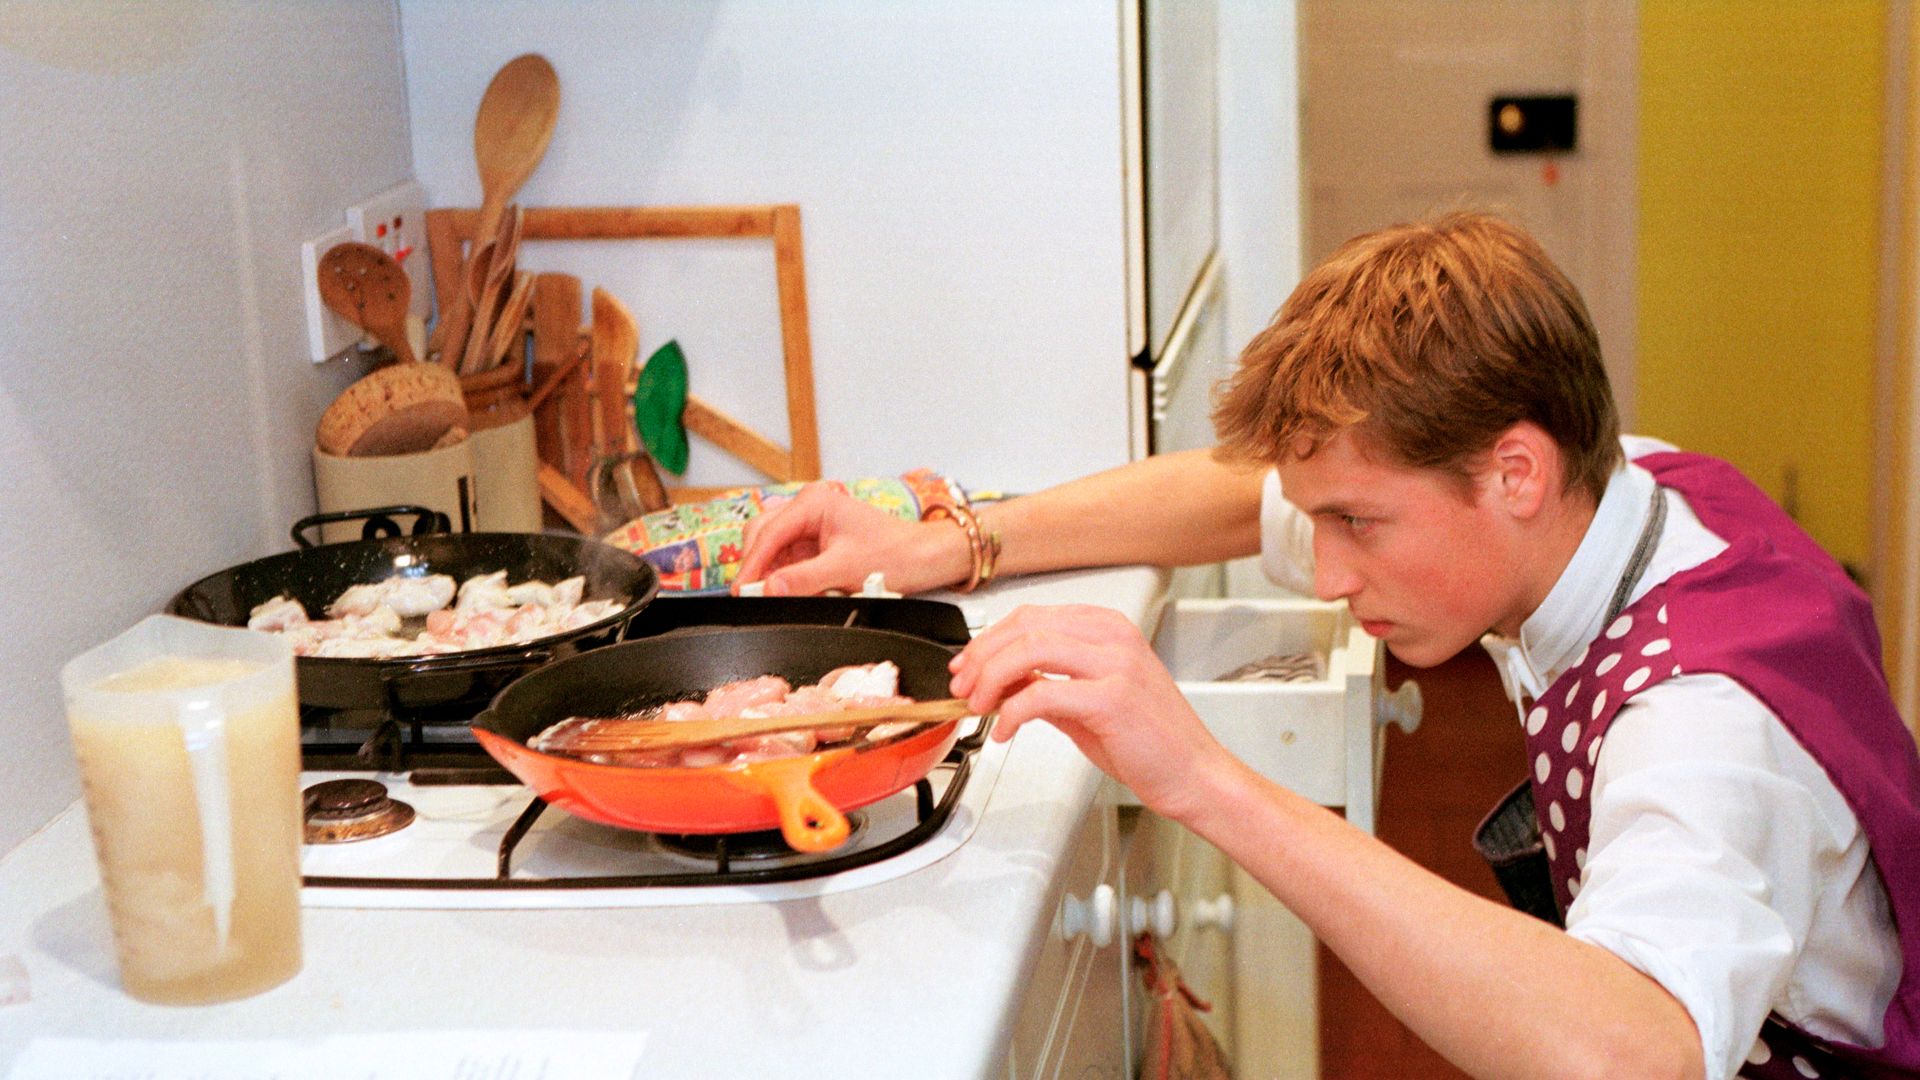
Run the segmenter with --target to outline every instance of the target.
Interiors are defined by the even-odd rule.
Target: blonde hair
[[[1454,213],[1426,222],[1398,225],[1351,239],[1304,278],[1272,321],[1243,351],[1238,371],[1217,389],[1213,415],[1223,456],[1271,463],[1309,455],[1339,431],[1353,429],[1401,465],[1439,470],[1464,481],[1475,459],[1514,423],[1531,420],[1556,440],[1564,455],[1563,489],[1579,487],[1598,501],[1621,457],[1618,419],[1590,317],[1576,290],[1528,234],[1502,219],[1482,213]]]

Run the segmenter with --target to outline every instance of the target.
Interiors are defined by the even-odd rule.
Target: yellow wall
[[[1796,470],[1799,520],[1837,558],[1864,567],[1870,544],[1873,385],[1885,40],[1885,5],[1867,0],[1641,0],[1637,431],[1725,457],[1780,500],[1789,468]]]

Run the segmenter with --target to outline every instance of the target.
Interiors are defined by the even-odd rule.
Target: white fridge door
[[[1211,421],[1211,391],[1216,382],[1231,373],[1233,361],[1227,338],[1219,259],[1210,252],[1204,257],[1187,302],[1170,328],[1166,344],[1149,375],[1150,405],[1149,449],[1155,454],[1214,446],[1216,441]],[[1224,594],[1225,578],[1222,564],[1176,569],[1170,589],[1173,597],[1216,597]]]
[[[1146,333],[1150,357],[1160,358],[1190,293],[1197,287],[1203,264],[1216,248],[1218,231],[1218,16],[1216,0],[1141,0],[1141,53],[1144,154]]]

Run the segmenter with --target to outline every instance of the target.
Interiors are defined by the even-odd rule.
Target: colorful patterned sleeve
[[[805,485],[792,483],[732,490],[706,502],[677,505],[636,518],[603,537],[606,542],[645,557],[659,573],[662,591],[689,593],[716,593],[725,591],[734,580],[743,554],[743,532],[746,521],[789,500]],[[900,476],[823,482],[903,519],[918,520],[932,505],[968,505],[968,495],[960,485],[929,469],[918,469]]]

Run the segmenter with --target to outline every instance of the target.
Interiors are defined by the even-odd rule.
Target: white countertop
[[[1003,1072],[1006,1048],[1032,957],[1055,916],[1056,876],[1072,833],[1100,790],[1100,776],[1062,734],[1033,724],[1014,741],[978,829],[953,855],[904,877],[848,892],[764,904],[569,910],[380,910],[305,908],[305,968],[289,983],[244,1001],[205,1007],[159,1007],[136,1002],[119,991],[104,904],[82,809],[76,804],[0,860],[0,1002],[10,956],[27,971],[30,1000],[0,1007],[0,1064],[12,1064],[35,1038],[207,1040],[287,1040],[370,1033],[472,1029],[644,1033],[638,1076],[973,1077]],[[1116,608],[1145,626],[1158,616],[1166,575],[1144,567],[1015,578],[968,597],[934,594],[960,604],[976,627],[1024,603],[1095,603]]]

